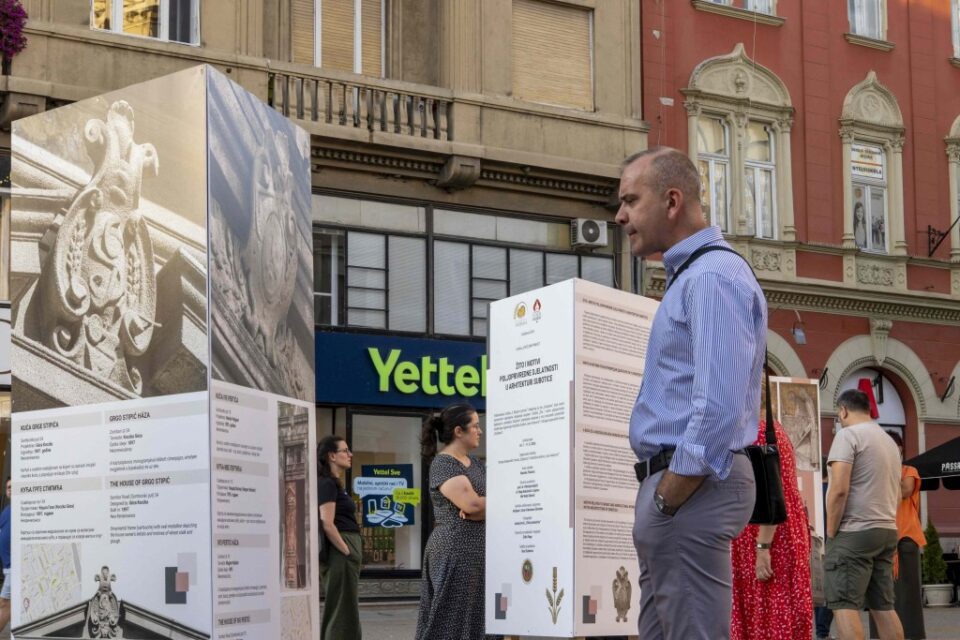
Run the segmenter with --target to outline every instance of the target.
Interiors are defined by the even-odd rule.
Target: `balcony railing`
[[[453,141],[452,101],[440,97],[355,82],[282,73],[270,73],[267,102],[285,116],[299,120],[420,137],[446,141]]]

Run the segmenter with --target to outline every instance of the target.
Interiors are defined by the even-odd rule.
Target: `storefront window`
[[[423,500],[430,500],[422,479],[422,462],[419,439],[423,418],[419,415],[394,415],[352,414],[352,448],[354,453],[352,473],[352,495],[357,502],[358,512],[362,514],[363,566],[365,570],[419,570],[421,566],[423,519]],[[419,490],[419,504],[401,501],[393,490],[402,488]]]

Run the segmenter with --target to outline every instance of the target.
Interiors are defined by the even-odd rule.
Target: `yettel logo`
[[[379,392],[391,392],[391,384],[399,393],[412,394],[421,391],[427,395],[433,395],[473,397],[478,394],[482,397],[486,397],[486,371],[487,359],[486,355],[481,356],[479,368],[469,365],[453,365],[446,356],[436,360],[431,356],[423,356],[417,361],[401,360],[402,349],[393,349],[388,352],[385,359],[377,347],[369,347],[367,351],[379,378]]]

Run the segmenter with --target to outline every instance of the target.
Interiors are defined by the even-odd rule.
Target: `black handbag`
[[[774,427],[769,373],[767,368],[768,360],[765,353],[766,420],[765,445],[751,445],[744,448],[753,468],[756,486],[756,500],[754,510],[749,522],[753,524],[766,525],[775,525],[784,522],[787,518],[779,454]],[[723,251],[735,254],[745,261],[752,268],[746,258],[729,247],[714,245],[708,245],[696,249],[675,272],[666,288],[674,283],[681,273],[703,254],[714,251]]]
[[[777,443],[773,419],[770,377],[765,365],[766,416],[765,444],[745,446],[745,451],[749,458],[753,468],[756,486],[756,503],[749,523],[761,525],[776,525],[785,521],[787,516],[782,478],[779,447]]]

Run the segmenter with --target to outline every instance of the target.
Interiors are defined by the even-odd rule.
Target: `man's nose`
[[[623,225],[627,222],[627,218],[624,212],[624,207],[622,203],[618,208],[614,221],[619,225]]]

